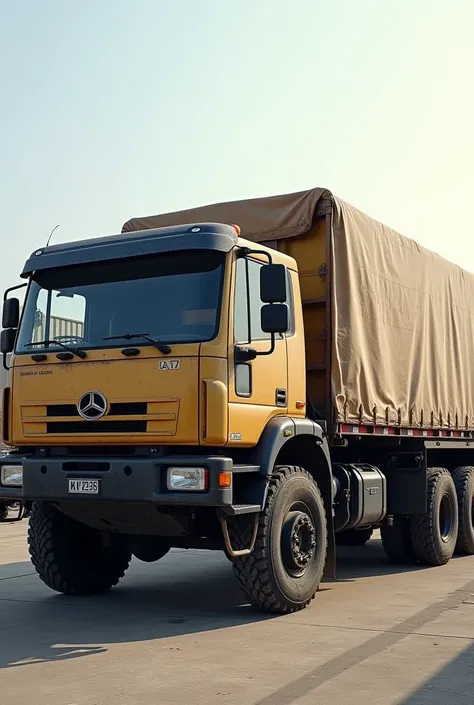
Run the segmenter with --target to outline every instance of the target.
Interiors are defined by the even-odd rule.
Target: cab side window
[[[236,279],[234,313],[234,337],[236,343],[249,343],[253,341],[270,339],[270,335],[261,330],[260,321],[260,311],[263,304],[260,299],[260,268],[264,265],[252,260],[242,258],[236,261]]]
[[[271,336],[261,330],[260,315],[262,304],[260,297],[260,269],[264,264],[245,258],[237,260],[236,267],[236,278],[234,312],[234,339],[236,343],[247,344],[253,341],[264,340],[269,340]],[[288,286],[287,284],[290,329],[287,335],[292,335],[294,328],[293,301],[291,278],[288,272]]]
[[[247,296],[246,273],[246,265],[244,259],[238,259],[236,265],[236,278],[234,300],[234,341],[240,343],[244,343],[249,341],[249,328],[248,307]]]

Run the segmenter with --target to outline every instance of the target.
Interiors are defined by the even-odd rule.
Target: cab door
[[[287,414],[288,396],[287,346],[285,335],[277,335],[274,350],[270,355],[259,355],[252,361],[239,361],[235,353],[236,346],[253,348],[259,354],[270,350],[271,342],[270,335],[262,331],[260,323],[260,310],[263,304],[260,299],[260,270],[264,263],[248,258],[240,258],[235,262],[234,279],[234,305],[229,338],[232,344],[229,359],[229,445],[254,445],[258,440],[268,420],[273,416]]]

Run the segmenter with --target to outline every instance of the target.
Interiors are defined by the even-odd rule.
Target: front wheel
[[[29,522],[28,541],[31,560],[40,577],[46,585],[56,591],[67,594],[96,594],[105,592],[118,583],[123,576],[131,560],[131,554],[120,536],[109,534],[105,535],[68,517],[49,505],[35,501]]]
[[[265,611],[281,613],[295,612],[307,606],[314,597],[322,578],[327,553],[327,527],[324,503],[318,486],[309,473],[302,468],[293,466],[276,466],[272,474],[265,507],[260,517],[255,549],[251,554],[233,559],[234,572],[251,604]]]

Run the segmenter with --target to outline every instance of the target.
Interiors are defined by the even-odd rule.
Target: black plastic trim
[[[331,461],[328,444],[325,438],[323,429],[318,423],[306,418],[294,418],[278,416],[270,420],[263,432],[258,444],[250,454],[250,460],[261,468],[261,473],[270,478],[278,454],[286,442],[297,436],[304,434],[315,437],[315,441],[319,444],[326,458],[329,469],[331,466]]]
[[[281,407],[286,407],[287,405],[287,396],[286,389],[282,388],[277,388],[275,392],[275,402],[276,406]]]
[[[0,484],[0,500],[21,501],[23,497],[22,489],[15,487],[5,487]]]
[[[82,470],[74,469],[75,456],[32,456],[20,458],[12,456],[2,459],[3,464],[21,462],[23,466],[23,488],[7,488],[0,486],[0,499],[13,497],[34,500],[58,502],[68,502],[87,501],[91,503],[98,502],[140,502],[174,506],[203,506],[224,507],[233,505],[233,488],[219,488],[217,477],[219,472],[229,471],[239,475],[247,472],[257,480],[260,468],[250,464],[239,464],[234,466],[232,459],[224,456],[182,455],[151,458],[130,457],[77,457]],[[168,467],[180,467],[193,466],[209,468],[210,477],[209,489],[204,492],[173,492],[168,490],[166,484],[166,472]],[[100,479],[100,495],[69,495],[68,490],[68,478]],[[91,470],[86,469],[87,464],[91,464]]]
[[[238,240],[235,229],[228,225],[212,223],[198,223],[182,226],[178,226],[123,233],[117,235],[65,243],[37,249],[29,258],[24,265],[21,277],[27,278],[35,271],[102,261],[138,257],[150,254],[159,253],[209,249],[227,253],[236,245]],[[199,228],[199,232],[192,232],[194,228]]]
[[[422,514],[427,511],[427,451],[398,451],[391,454],[388,460],[388,467],[386,472],[387,482],[387,513],[395,515],[411,515]]]

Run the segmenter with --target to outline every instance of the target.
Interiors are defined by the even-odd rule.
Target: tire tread
[[[439,467],[428,468],[427,496],[428,502],[428,508],[425,514],[412,517],[410,523],[410,527],[411,541],[414,553],[419,562],[430,565],[437,566],[446,564],[451,557],[444,553],[440,552],[435,537],[435,522],[438,518],[434,516],[433,507],[436,497],[436,489],[441,478],[448,476],[452,482],[452,476],[447,469]]]
[[[72,569],[73,562],[69,562],[69,576],[65,576],[55,554],[54,547],[54,541],[58,539],[54,535],[54,526],[57,510],[48,504],[35,502],[29,522],[28,533],[28,541],[29,551],[32,563],[42,581],[49,587],[58,592],[66,594],[96,594],[105,592],[117,584],[124,575],[130,563],[131,555],[124,551],[112,556],[113,560],[102,562],[101,568],[95,576],[84,575],[79,564],[75,575]]]
[[[468,525],[464,511],[464,504],[468,501],[471,506],[468,509],[468,513],[472,513],[472,496],[469,501],[468,493],[470,477],[474,476],[474,466],[460,466],[454,470],[453,475],[454,482],[458,499],[459,519],[459,526],[458,537],[456,545],[456,553],[467,555],[474,555],[474,534],[472,524]]]

